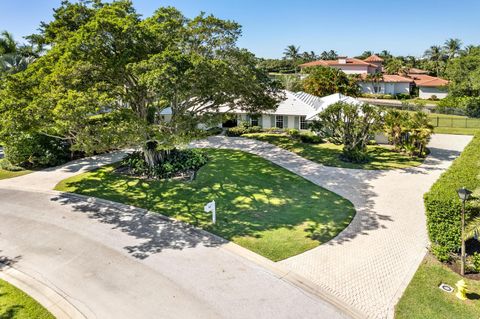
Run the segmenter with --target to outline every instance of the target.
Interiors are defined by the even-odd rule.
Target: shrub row
[[[175,149],[170,151],[164,161],[152,167],[148,165],[142,152],[135,152],[130,154],[123,159],[120,166],[126,167],[131,175],[142,176],[150,178],[161,179],[170,178],[179,174],[191,171],[196,171],[208,162],[208,158],[204,151],[197,149],[193,149],[179,150]]]
[[[4,144],[5,158],[14,166],[20,166],[24,168],[46,167],[60,165],[70,160],[70,145],[65,141],[40,134],[35,134],[22,133],[18,134],[13,134],[4,139],[5,145]]]
[[[428,234],[432,243],[432,251],[440,261],[447,262],[450,258],[450,254],[458,251],[461,245],[461,204],[456,191],[460,188],[464,187],[473,190],[480,186],[480,181],[478,177],[480,173],[480,134],[479,132],[465,149],[459,158],[456,159],[448,171],[444,173],[432,187],[429,192],[425,194],[424,199],[426,210]],[[466,208],[466,220],[478,214],[478,208],[471,201]]]
[[[259,133],[263,131],[261,127],[259,126],[254,126],[250,127],[245,125],[242,125],[238,126],[227,129],[226,134],[227,136],[234,137],[238,137],[244,134],[257,133]]]

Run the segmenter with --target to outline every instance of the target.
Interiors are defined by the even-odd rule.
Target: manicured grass
[[[79,175],[63,181],[57,185],[56,190],[72,192],[103,198],[148,209],[193,224],[234,242],[272,260],[277,261],[299,254],[326,242],[335,236],[349,224],[355,213],[353,205],[347,200],[257,156],[239,151],[225,150],[208,150],[210,161],[198,171],[197,178],[192,182],[168,181],[149,181],[126,177],[115,173],[112,165],[96,171]],[[210,213],[204,213],[203,208],[205,204],[214,199],[217,204],[217,224],[212,225]]]
[[[435,127],[434,129],[434,133],[440,134],[444,134],[463,135],[475,135],[478,131],[479,133],[480,129],[478,128],[469,128],[449,127]]]
[[[433,319],[440,318],[445,319],[449,318],[476,319],[480,318],[480,282],[471,280],[466,280],[470,293],[468,294],[469,300],[465,301],[461,301],[455,297],[456,289],[454,293],[448,293],[441,291],[438,287],[441,283],[445,283],[455,288],[455,283],[463,278],[435,260],[432,256],[427,256],[420,266],[401,299],[396,307],[395,316],[396,319],[422,319],[426,318]]]
[[[423,159],[419,158],[413,158],[401,153],[393,152],[389,146],[368,146],[368,152],[371,159],[368,163],[358,164],[345,162],[340,159],[342,151],[342,146],[329,143],[315,144],[311,144],[303,143],[299,140],[293,139],[286,135],[261,133],[254,134],[245,134],[243,137],[251,138],[270,143],[295,153],[307,159],[327,166],[362,169],[373,170],[403,168],[417,166],[423,163]]]
[[[54,316],[48,312],[45,308],[22,291],[2,280],[0,280],[0,318],[5,319],[29,319],[33,318],[38,319],[54,319]]]
[[[31,173],[32,172],[28,170],[12,171],[5,170],[0,168],[0,180],[3,179],[11,178],[24,175]],[[4,160],[2,159],[0,159],[0,162]]]

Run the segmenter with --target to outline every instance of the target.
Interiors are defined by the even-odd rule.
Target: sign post
[[[215,224],[216,222],[216,207],[214,199],[212,202],[207,203],[204,207],[204,211],[207,212],[211,212],[212,214],[212,223]]]

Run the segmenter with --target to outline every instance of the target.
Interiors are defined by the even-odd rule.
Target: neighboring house
[[[410,68],[407,75],[389,74],[385,74],[383,70],[383,64],[384,60],[375,54],[363,60],[354,58],[340,57],[336,60],[322,60],[305,63],[299,66],[302,68],[317,66],[324,66],[336,68],[341,70],[347,74],[356,74],[361,77],[359,83],[362,93],[375,94],[389,94],[394,95],[402,93],[407,94],[411,94],[413,87],[416,86],[419,88],[419,97],[426,99],[431,98],[435,96],[440,99],[445,97],[447,94],[445,87],[448,81],[440,78],[427,75],[427,71],[414,68]],[[381,77],[376,80],[371,79],[372,75],[378,74],[381,73]]]
[[[419,91],[419,98],[424,99],[431,99],[435,98],[437,99],[441,99],[445,98],[448,94],[447,86],[449,82],[441,78],[431,76],[424,74],[409,74],[409,77],[411,77]]]

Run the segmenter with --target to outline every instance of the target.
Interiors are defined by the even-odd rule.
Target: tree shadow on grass
[[[22,309],[24,308],[24,306],[18,305],[13,305],[5,308],[0,306],[0,319],[13,319],[17,317],[17,313]]]

